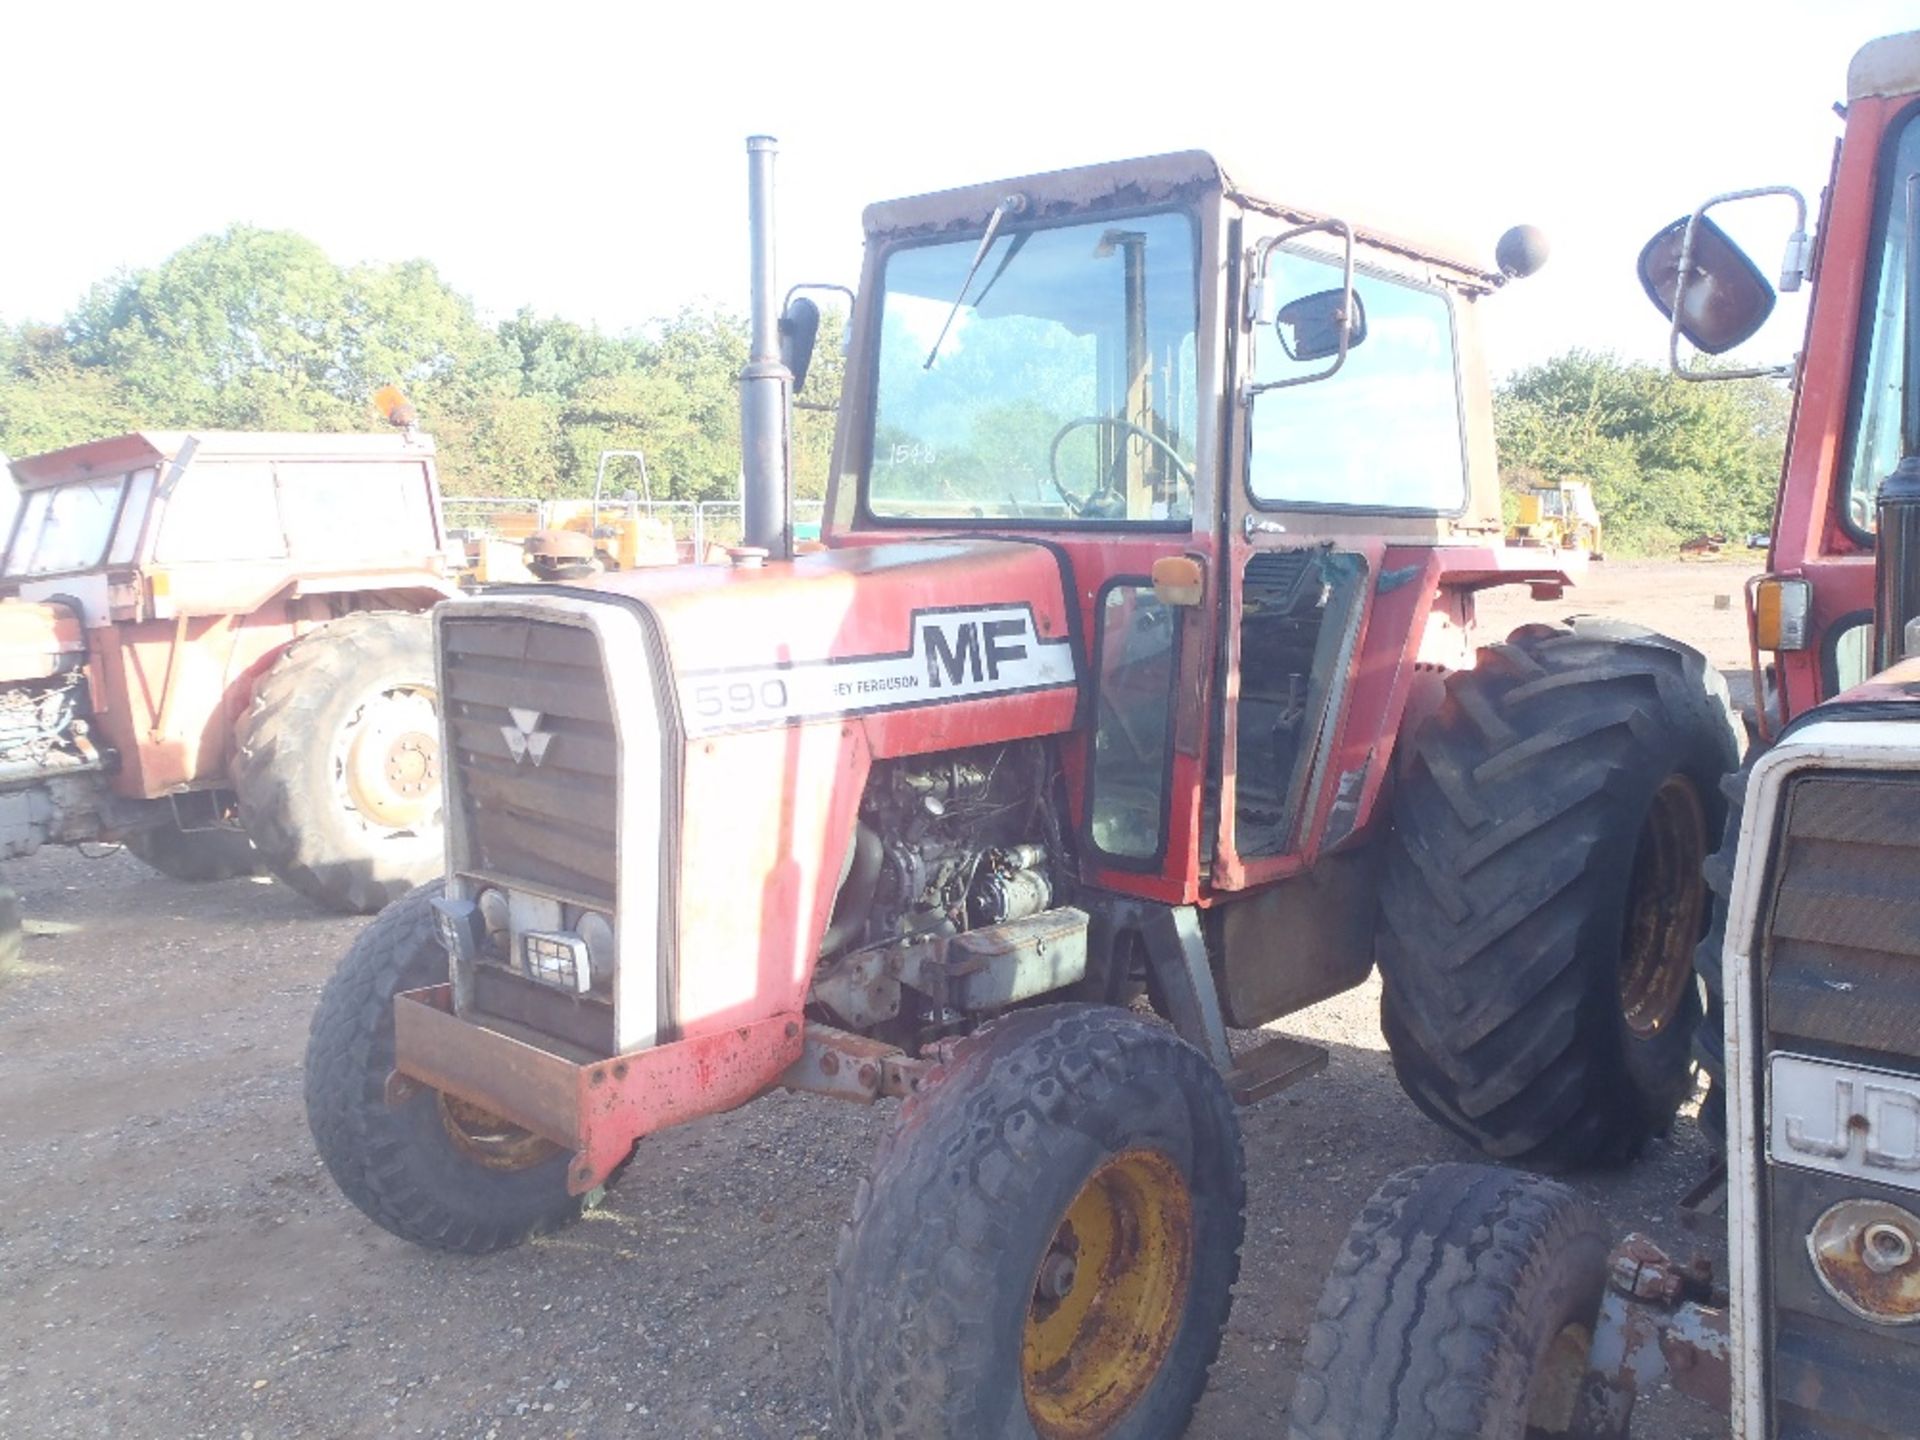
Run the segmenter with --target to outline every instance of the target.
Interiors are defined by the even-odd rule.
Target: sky
[[[1262,192],[1385,228],[1438,234],[1489,263],[1500,232],[1524,220],[1547,230],[1553,255],[1544,272],[1494,298],[1485,324],[1495,377],[1578,345],[1648,359],[1665,353],[1665,327],[1639,291],[1633,263],[1646,236],[1714,192],[1765,184],[1797,184],[1813,205],[1827,173],[1849,57],[1865,40],[1920,24],[1915,1],[1510,3],[1224,4],[899,3],[530,5],[105,3],[60,6],[17,0],[0,17],[0,321],[58,320],[94,282],[236,222],[306,233],[341,263],[427,258],[493,320],[525,307],[622,333],[693,303],[745,308],[745,135],[778,136],[780,282],[857,280],[861,209],[869,201],[1095,161],[1194,147],[1215,150]],[[1790,212],[1783,206],[1735,228],[1765,272],[1775,271]],[[1789,301],[1745,355],[1776,361],[1793,352],[1804,312]]]

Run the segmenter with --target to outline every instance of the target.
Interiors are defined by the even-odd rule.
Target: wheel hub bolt
[[[1038,1278],[1038,1290],[1043,1298],[1056,1301],[1063,1299],[1071,1292],[1076,1278],[1077,1262],[1073,1256],[1062,1253],[1053,1253],[1043,1261]]]

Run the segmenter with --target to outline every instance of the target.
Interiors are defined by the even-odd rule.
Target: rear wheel
[[[1571,1434],[1606,1280],[1607,1235],[1598,1217],[1567,1188],[1536,1176],[1477,1165],[1441,1165],[1408,1170],[1387,1180],[1356,1219],[1326,1281],[1306,1345],[1290,1411],[1289,1440],[1536,1440]]]
[[[1223,1082],[1204,1057],[1164,1027],[1106,1006],[1056,1005],[1015,1012],[969,1036],[905,1107],[860,1190],[837,1257],[831,1300],[836,1398],[842,1434],[951,1440],[981,1436],[1082,1440],[1178,1435],[1185,1427],[1219,1346],[1238,1269],[1245,1189],[1237,1121]]]
[[[1721,679],[1693,649],[1629,625],[1577,619],[1569,631],[1535,625],[1481,652],[1477,668],[1450,677],[1446,700],[1404,751],[1378,931],[1383,1027],[1402,1086],[1426,1114],[1494,1157],[1549,1169],[1626,1161],[1666,1125],[1691,1088],[1690,1041],[1702,1009],[1691,957],[1709,919],[1703,865],[1723,815],[1720,779],[1738,763],[1737,730]]]
[[[585,1201],[567,1193],[568,1156],[561,1148],[463,1100],[421,1085],[397,1105],[388,1103],[386,1084],[395,1059],[393,1007],[396,993],[446,981],[449,965],[434,924],[431,900],[441,892],[437,882],[392,904],[363,931],[324,990],[310,1029],[305,1068],[305,1100],[310,1129],[329,1173],[349,1200],[384,1229],[419,1245],[476,1254],[502,1249],[577,1219]]]
[[[259,873],[262,868],[260,857],[246,833],[237,829],[216,828],[184,830],[172,819],[161,825],[128,833],[124,841],[127,850],[152,868],[173,879],[192,883],[209,882]]]
[[[372,612],[346,616],[293,643],[262,680],[239,728],[234,778],[245,826],[267,867],[286,883],[328,908],[348,913],[372,913],[442,870],[437,705],[429,623],[425,615]]]

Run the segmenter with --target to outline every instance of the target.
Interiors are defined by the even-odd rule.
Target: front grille
[[[1920,1074],[1920,775],[1827,772],[1789,781],[1756,957],[1761,983],[1763,1057],[1780,1052],[1868,1071]],[[1762,1172],[1759,1212],[1763,1229],[1767,1399],[1776,1440],[1912,1435],[1920,1400],[1920,1328],[1867,1321],[1839,1305],[1819,1282],[1809,1257],[1807,1237],[1822,1214],[1841,1200],[1882,1199],[1920,1214],[1920,1191],[1779,1160],[1775,1154]],[[1765,1118],[1750,1144],[1768,1145]]]
[[[451,754],[452,801],[458,817],[456,868],[505,882],[516,882],[612,910],[616,897],[617,742],[604,664],[593,632],[573,625],[513,617],[446,616],[441,626],[442,708]]]

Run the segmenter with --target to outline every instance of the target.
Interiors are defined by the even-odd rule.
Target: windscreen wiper
[[[1018,194],[1010,194],[1002,199],[992,213],[983,236],[944,323],[929,351],[922,369],[931,369],[937,357],[939,349],[965,300],[966,293],[999,231],[1005,216],[1022,214],[1027,207],[1026,196]]]

